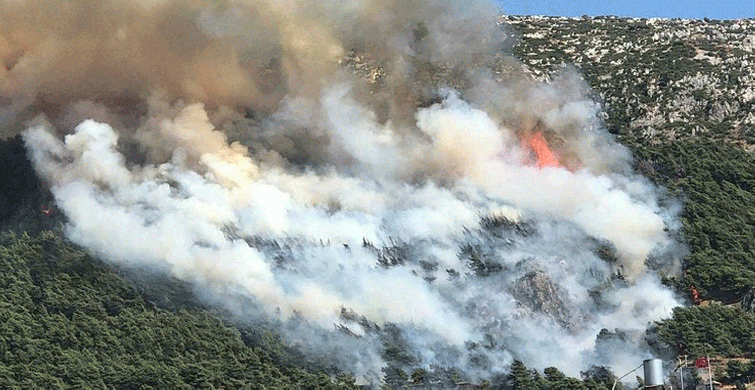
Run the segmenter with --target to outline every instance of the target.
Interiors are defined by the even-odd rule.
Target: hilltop
[[[593,98],[602,106],[601,117],[607,130],[632,152],[634,170],[659,186],[663,203],[682,206],[674,234],[684,245],[683,274],[666,276],[665,281],[689,307],[676,308],[672,318],[652,324],[647,336],[656,352],[670,358],[676,354],[738,356],[755,350],[755,316],[752,312],[755,281],[755,110],[755,21],[593,18],[506,17],[500,18],[519,63],[499,64],[498,75],[503,79],[512,67],[546,83],[567,71],[583,76]],[[281,341],[274,331],[264,328],[247,329],[195,303],[175,280],[161,281],[151,289],[140,280],[89,255],[62,239],[62,215],[45,216],[52,200],[44,185],[33,176],[18,138],[3,143],[2,227],[17,233],[1,236],[4,296],[0,308],[13,315],[0,335],[8,346],[0,352],[0,380],[25,388],[34,379],[53,387],[75,386],[88,379],[99,379],[102,387],[135,388],[141,386],[236,387],[274,386],[295,388],[354,387],[355,378],[328,366],[327,356],[309,361]],[[583,373],[586,383],[567,377],[554,368],[545,369],[542,376],[515,360],[510,376],[478,385],[505,388],[561,387],[606,389],[616,376],[601,367]],[[391,368],[384,373],[387,386],[471,386],[456,369],[437,367],[432,373],[419,368],[411,372]],[[549,306],[556,320],[569,322],[557,289],[533,272],[518,285],[541,285],[551,292],[521,291],[519,295],[545,300],[531,306]],[[755,365],[739,360],[716,379],[729,383],[750,382],[755,371]],[[469,248],[471,268],[478,273],[500,272],[500,266]],[[400,337],[391,340],[388,327],[384,338],[386,359],[413,360],[401,351]],[[398,248],[383,249],[381,258],[389,264],[403,262]],[[611,328],[597,337],[600,342],[623,336]],[[346,60],[345,64],[365,71],[358,61]],[[367,71],[365,77],[381,78],[379,70]],[[128,357],[116,370],[111,362]]]
[[[755,19],[733,20],[636,19],[612,17],[578,18],[504,17],[502,23],[511,27],[519,42],[513,50],[535,79],[548,80],[553,72],[565,66],[574,66],[582,73],[606,108],[606,126],[623,141],[659,143],[665,141],[690,139],[694,137],[725,140],[741,144],[749,150],[755,141],[755,114],[753,110],[755,99]]]

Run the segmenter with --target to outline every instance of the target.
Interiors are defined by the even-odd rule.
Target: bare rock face
[[[572,306],[567,297],[565,291],[548,276],[543,271],[530,271],[516,281],[513,286],[512,293],[519,303],[531,310],[532,312],[544,314],[554,319],[566,329],[574,329],[577,325],[576,317],[570,308]]]

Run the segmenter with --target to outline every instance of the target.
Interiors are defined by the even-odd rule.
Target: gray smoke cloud
[[[357,351],[340,363],[367,380],[376,380],[383,366],[377,329],[400,329],[417,366],[457,365],[479,379],[505,370],[513,357],[539,369],[553,365],[572,375],[594,363],[629,370],[647,355],[640,342],[648,322],[665,317],[678,302],[658,281],[657,272],[676,273],[672,212],[660,206],[656,189],[631,171],[631,155],[601,128],[598,107],[578,74],[567,69],[547,83],[533,82],[503,49],[506,37],[493,4],[486,1],[271,1],[267,0],[167,1],[0,1],[0,96],[0,117],[6,137],[22,132],[36,169],[49,183],[58,207],[67,215],[67,236],[104,258],[120,264],[158,269],[193,284],[201,296],[244,317],[263,315],[290,324],[290,336],[319,353],[345,342]],[[600,352],[595,339],[602,329],[622,329],[630,340],[620,351]],[[651,257],[656,270],[645,267]]]

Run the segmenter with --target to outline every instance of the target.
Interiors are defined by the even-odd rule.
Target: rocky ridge
[[[588,17],[576,18],[525,16],[504,16],[500,22],[517,39],[514,52],[534,79],[548,80],[565,67],[577,67],[605,107],[605,124],[617,136],[652,142],[682,139],[702,135],[731,141],[750,149],[755,147],[755,38],[755,19],[729,20],[639,19],[612,17]]]

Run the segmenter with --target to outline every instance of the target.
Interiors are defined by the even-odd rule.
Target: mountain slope
[[[740,301],[755,284],[755,221],[752,147],[755,143],[753,128],[753,37],[755,26],[752,21],[637,20],[613,18],[572,19],[508,17],[503,22],[519,40],[513,49],[528,72],[538,79],[548,79],[572,65],[582,73],[605,108],[603,120],[610,131],[634,153],[636,171],[668,189],[664,202],[684,202],[679,237],[688,243],[690,253],[685,259],[684,276],[667,280],[685,297],[693,287],[705,298],[728,303]],[[10,386],[27,387],[35,383],[54,388],[79,385],[122,388],[153,387],[292,387],[351,386],[353,378],[312,374],[290,365],[291,359],[277,340],[265,341],[262,331],[250,337],[197,307],[168,312],[149,302],[149,294],[134,290],[134,284],[51,233],[36,234],[47,229],[59,232],[63,216],[55,214],[47,218],[41,209],[49,207],[50,197],[32,173],[18,139],[3,144],[2,224],[5,229],[29,233],[33,236],[5,236],[2,243],[2,308],[4,321],[0,379]],[[750,319],[738,309],[718,309],[678,309],[674,318],[660,323],[656,333],[669,344],[697,345],[724,332],[711,331],[722,318]],[[723,338],[696,352],[729,354],[749,349],[753,334],[745,325],[743,337]],[[428,381],[421,370],[409,374],[399,370],[387,373],[385,380],[400,387],[410,380]],[[548,370],[548,381],[562,380],[560,373]],[[690,326],[699,311],[708,319]],[[688,332],[675,332],[677,322],[687,326]],[[458,374],[448,371],[448,377],[458,379]],[[499,383],[516,383],[512,377]]]
[[[334,379],[329,375],[311,373],[285,362],[291,358],[273,334],[241,332],[219,320],[217,313],[193,309],[172,312],[160,309],[145,301],[143,295],[107,266],[68,244],[54,233],[46,232],[34,237],[3,234],[0,245],[0,331],[0,382],[3,388],[114,388],[121,389],[156,388],[351,388],[354,378],[344,374]]]

